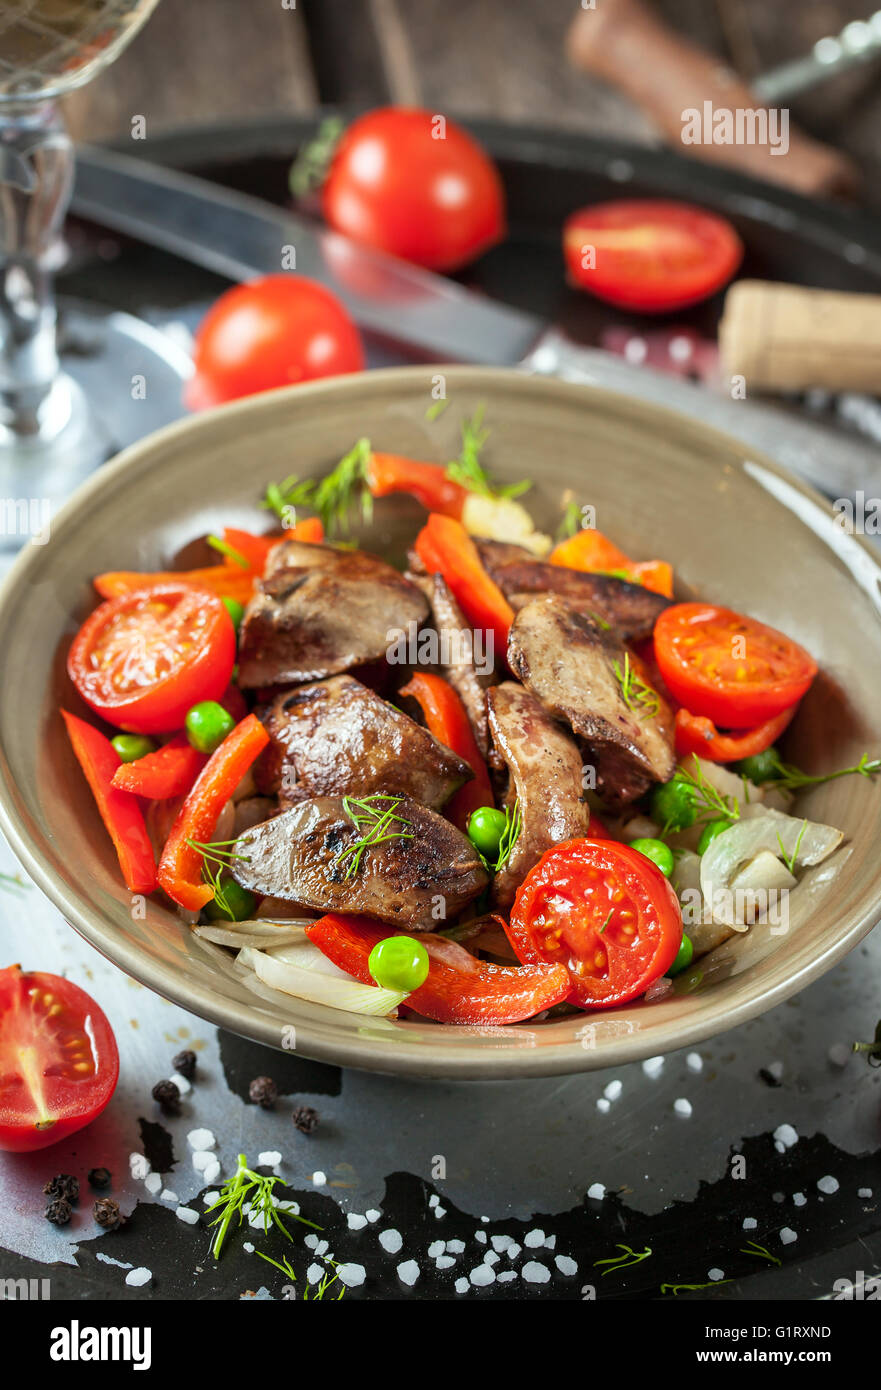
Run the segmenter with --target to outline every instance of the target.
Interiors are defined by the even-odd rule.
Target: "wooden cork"
[[[747,390],[794,391],[818,388],[836,391],[859,391],[881,394],[881,295],[826,291],[785,284],[746,280],[735,283],[727,293],[719,333],[720,358],[725,374],[744,376]]]

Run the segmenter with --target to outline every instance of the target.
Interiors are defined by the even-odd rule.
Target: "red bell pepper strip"
[[[161,855],[157,875],[159,884],[173,901],[190,911],[200,911],[213,896],[213,889],[202,880],[203,857],[186,841],[210,842],[221,810],[258,755],[269,741],[269,735],[257,717],[251,714],[242,720],[213,753],[184,801]]]
[[[695,716],[682,707],[676,712],[675,743],[677,753],[681,758],[693,754],[712,762],[731,762],[754,756],[773,745],[791,721],[798,707],[798,702],[778,715],[748,730],[740,730],[733,733],[720,733],[711,719],[703,716]]]
[[[505,656],[509,628],[514,616],[513,610],[501,591],[484,569],[475,544],[460,521],[433,512],[414,543],[416,552],[429,573],[441,573],[471,626],[492,633],[496,650]]]
[[[467,490],[447,476],[445,466],[417,461],[399,455],[386,453],[372,453],[367,468],[367,483],[372,496],[377,498],[401,492],[411,495],[429,511],[460,519],[468,494]]]
[[[156,869],[153,851],[139,803],[130,792],[115,788],[112,780],[120,763],[119,756],[104,734],[80,718],[61,710],[72,747],[87,780],[104,824],[115,846],[124,881],[131,892],[146,895],[154,890],[156,883]]]
[[[655,560],[636,562],[632,560],[603,534],[593,529],[585,529],[557,545],[549,557],[551,564],[593,573],[623,572],[629,581],[640,584],[650,590],[669,598],[673,596],[673,568],[665,561]]]
[[[112,781],[114,787],[151,799],[167,799],[186,795],[207,760],[206,756],[192,747],[185,734],[177,734],[160,748],[130,763],[123,763],[116,769]]]
[[[436,738],[469,764],[475,777],[454,793],[444,808],[444,816],[465,832],[471,813],[479,807],[494,806],[494,797],[486,766],[478,747],[464,706],[459,696],[449,683],[435,674],[417,671],[399,693],[416,699],[422,710],[428,729]]]
[[[563,1000],[572,988],[564,965],[537,965],[503,966],[479,960],[460,945],[433,933],[414,934],[429,954],[429,973],[425,983],[406,997],[407,1006],[427,1018],[446,1023],[503,1025],[523,1021]],[[407,935],[358,915],[329,914],[305,929],[310,940],[337,966],[365,984],[375,984],[368,967],[369,953],[377,943],[392,935]]]
[[[248,562],[249,568],[259,575],[263,574],[270,551],[283,540],[299,540],[318,544],[325,538],[321,518],[313,517],[299,522],[281,535],[259,535],[238,528],[224,527],[223,539],[229,547]],[[224,554],[224,564],[228,567],[243,569],[233,555]]]
[[[93,581],[95,589],[101,597],[109,599],[134,592],[142,588],[159,584],[180,583],[207,590],[221,598],[229,597],[246,606],[252,596],[255,575],[251,569],[243,570],[239,566],[218,565],[189,571],[175,572],[170,571],[146,573],[121,571],[100,573]]]

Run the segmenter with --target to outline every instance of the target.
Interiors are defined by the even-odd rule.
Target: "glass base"
[[[183,385],[193,369],[189,356],[170,336],[129,314],[59,297],[58,344],[62,372],[40,410],[40,434],[31,436],[14,435],[0,426],[0,550],[13,551],[29,541],[45,544],[53,516],[81,482],[117,452],[184,414]]]

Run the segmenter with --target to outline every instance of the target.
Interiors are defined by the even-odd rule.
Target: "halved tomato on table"
[[[694,716],[705,716],[721,729],[751,729],[783,713],[805,694],[819,669],[808,652],[777,629],[728,609],[704,603],[682,603],[666,609],[657,620],[654,631],[655,656],[663,680],[674,699]]]
[[[683,937],[679,903],[669,882],[649,858],[629,846],[609,840],[578,839],[564,842],[549,849],[519,887],[510,919],[509,938],[519,959],[526,964],[564,965],[571,981],[568,1001],[583,1008],[602,1008],[625,1003],[642,995],[651,984],[665,974],[675,958]]]
[[[66,669],[82,699],[101,717],[121,729],[146,735],[181,730],[187,710],[200,701],[220,699],[228,687],[236,655],[236,634],[229,614],[219,597],[207,591],[171,582],[138,590],[103,603],[85,621],[71,646]]]
[[[107,1018],[91,997],[71,981],[43,972],[26,972],[14,965],[0,971],[0,1151],[26,1152],[50,1146],[85,1126],[105,1109],[115,1090],[119,1071],[117,1044]]]
[[[661,313],[681,308],[709,297],[729,281],[741,262],[744,245],[728,221],[699,207],[673,200],[615,200],[582,208],[569,216],[563,230],[564,257],[572,280],[601,299],[621,307],[643,313]]]

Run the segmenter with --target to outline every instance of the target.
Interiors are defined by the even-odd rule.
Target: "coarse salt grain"
[[[603,1184],[596,1182],[591,1185],[587,1192],[587,1196],[591,1199],[600,1201],[604,1199],[606,1190]]]
[[[774,1140],[786,1149],[793,1147],[798,1141],[799,1136],[794,1127],[788,1123],[784,1123],[777,1127],[773,1134]]]
[[[831,1064],[841,1068],[846,1066],[852,1055],[852,1048],[843,1043],[839,1042],[830,1046],[827,1053],[827,1057]]]
[[[203,1172],[212,1164],[216,1162],[216,1157],[212,1151],[208,1150],[198,1150],[192,1153],[192,1166],[196,1172]]]
[[[268,1167],[272,1168],[278,1166],[282,1160],[282,1156],[280,1152],[276,1151],[266,1151],[258,1154],[257,1167]]]
[[[798,1207],[805,1205],[807,1201],[806,1195],[800,1192],[793,1193],[792,1199],[793,1203]]]
[[[187,1140],[191,1148],[195,1151],[213,1150],[216,1146],[216,1140],[215,1136],[211,1130],[204,1128],[199,1128],[188,1133]]]
[[[337,1268],[336,1272],[341,1283],[348,1287],[358,1287],[364,1284],[366,1276],[366,1271],[363,1265],[355,1263],[341,1263]]]
[[[515,1280],[518,1276],[517,1272],[508,1270],[500,1273],[497,1276],[497,1282],[501,1283],[508,1282]]]
[[[556,1235],[551,1235],[546,1238],[544,1242],[544,1248],[551,1250],[554,1250],[556,1245]]]
[[[416,1282],[420,1275],[420,1270],[416,1261],[411,1260],[399,1264],[396,1271],[399,1279],[408,1287],[412,1287]]]
[[[574,1276],[578,1270],[577,1262],[569,1256],[557,1255],[555,1258],[555,1264],[560,1273],[566,1276]]]
[[[365,1214],[367,1221],[372,1224],[378,1221],[381,1216],[381,1212],[374,1209],[370,1209]]]
[[[474,1286],[481,1287],[487,1286],[495,1282],[496,1276],[494,1271],[489,1265],[481,1264],[471,1271],[469,1277],[470,1281]]]
[[[604,1097],[610,1101],[614,1101],[618,1099],[622,1093],[623,1085],[619,1079],[613,1079],[604,1087]]]
[[[596,1100],[596,1108],[602,1113],[608,1113],[611,1107],[611,1103],[608,1099],[601,1097]]]
[[[463,1241],[456,1239],[451,1239],[446,1242],[445,1245],[446,1250],[454,1254],[460,1254],[464,1252],[465,1248],[465,1244]]]
[[[326,1175],[323,1171],[319,1170],[312,1174],[312,1181],[315,1186],[325,1186],[327,1183]]]
[[[212,1206],[220,1200],[221,1194],[217,1191],[208,1191],[203,1198],[203,1204],[207,1207]]]
[[[144,1267],[139,1267],[131,1270],[126,1276],[125,1283],[130,1286],[136,1287],[140,1287],[148,1283],[152,1278],[152,1271]]]
[[[507,1250],[507,1256],[510,1261],[514,1260],[521,1254],[521,1246],[515,1242],[510,1245]]]
[[[779,1233],[780,1239],[782,1244],[787,1245],[796,1241],[797,1239],[797,1233],[788,1227],[783,1227]]]
[[[429,1208],[435,1208],[438,1204],[440,1200],[438,1194],[432,1194],[430,1197],[428,1202]]]
[[[484,1256],[484,1263],[493,1266],[498,1263],[501,1257],[498,1252],[491,1250],[487,1250]]]
[[[401,1234],[397,1229],[390,1229],[379,1233],[379,1242],[383,1249],[392,1254],[398,1253],[402,1247],[403,1241]]]
[[[664,1064],[664,1056],[656,1056],[645,1060],[642,1063],[643,1072],[649,1077],[654,1078],[661,1074]]]
[[[825,1194],[830,1195],[836,1193],[839,1189],[839,1181],[830,1175],[825,1175],[818,1180],[817,1185],[818,1189]]]
[[[360,1230],[366,1227],[367,1223],[367,1219],[364,1215],[353,1213],[348,1213],[347,1218],[347,1225],[350,1230]]]
[[[724,1279],[724,1271],[714,1267],[708,1271],[708,1278],[710,1281],[717,1282]]]
[[[168,1203],[176,1203],[180,1200],[177,1194],[173,1190],[165,1189],[161,1193],[161,1200]]]
[[[488,1238],[486,1232],[479,1230],[474,1232],[474,1237],[477,1242],[485,1245]]]
[[[497,1252],[502,1253],[512,1244],[512,1236],[505,1234],[495,1235],[491,1237],[491,1243],[493,1247]]]
[[[427,1253],[430,1258],[436,1259],[445,1253],[446,1243],[441,1240],[436,1240],[429,1245]]]
[[[324,1267],[316,1262],[312,1262],[309,1266],[306,1273],[307,1282],[311,1285],[320,1283],[326,1272]]]
[[[436,1219],[442,1219],[446,1214],[446,1209],[441,1206],[434,1207],[434,1214]]]
[[[541,1263],[534,1261],[528,1261],[522,1268],[521,1273],[525,1282],[538,1284],[547,1283],[550,1279],[551,1273],[548,1267]]]
[[[758,1224],[756,1218],[748,1217],[744,1219],[742,1224],[744,1230],[756,1229]]]
[[[859,1188],[857,1194],[860,1199],[871,1199],[873,1194],[873,1189],[869,1188]]]
[[[243,1249],[248,1253],[254,1253],[256,1247],[250,1242],[243,1242]]]
[[[783,1062],[779,1061],[773,1061],[765,1068],[774,1080],[779,1082],[782,1078],[784,1070]]]
[[[466,1278],[460,1277],[455,1282],[454,1287],[457,1294],[461,1295],[468,1292],[470,1287],[469,1282]]]
[[[699,1053],[691,1052],[686,1056],[686,1063],[689,1069],[696,1073],[700,1073],[703,1068],[703,1060]]]
[[[525,1234],[523,1244],[528,1248],[539,1248],[544,1244],[545,1236],[545,1232],[539,1228],[535,1228]]]
[[[151,1194],[156,1195],[161,1191],[162,1185],[162,1179],[160,1174],[156,1173],[149,1173],[145,1180],[145,1187]]]
[[[454,1266],[456,1262],[454,1257],[445,1254],[437,1257],[435,1264],[436,1269],[440,1270]]]
[[[674,1101],[673,1109],[676,1114],[685,1117],[690,1117],[692,1114],[692,1106],[689,1100],[685,1098],[679,1098]]]
[[[211,1183],[216,1182],[220,1175],[221,1171],[221,1165],[215,1157],[214,1160],[205,1167],[203,1174],[203,1180],[207,1183]]]

